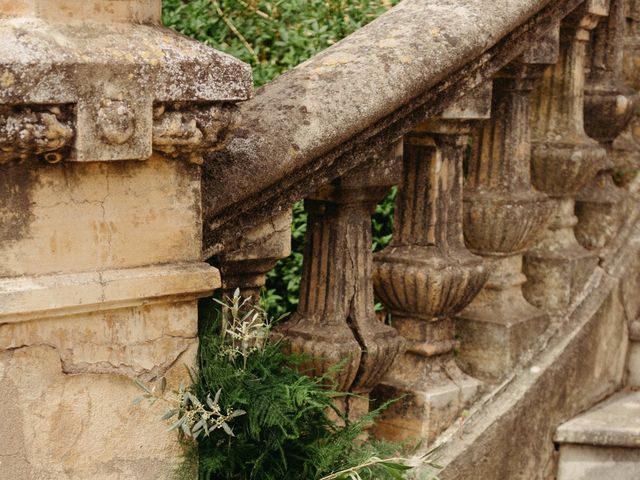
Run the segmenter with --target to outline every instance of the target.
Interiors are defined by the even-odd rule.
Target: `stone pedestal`
[[[233,119],[233,103],[250,94],[250,71],[244,64],[159,27],[160,1],[29,1],[0,1],[0,311],[0,421],[2,425],[0,479],[169,479],[181,452],[176,437],[160,419],[164,406],[131,403],[141,392],[132,379],[151,381],[165,375],[170,390],[187,381],[184,364],[193,366],[197,349],[197,300],[221,285],[218,271],[201,260],[200,160],[202,151],[224,144],[224,133]]]

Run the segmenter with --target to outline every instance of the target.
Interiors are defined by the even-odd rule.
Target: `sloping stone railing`
[[[161,0],[0,0],[0,382],[1,464],[1,478],[167,478],[179,452],[154,411],[131,406],[137,389],[128,377],[150,380],[163,375],[172,387],[185,377],[180,363],[193,364],[197,345],[197,299],[219,288],[257,297],[269,270],[290,251],[291,204],[304,198],[308,220],[299,308],[278,330],[292,350],[310,353],[308,370],[319,375],[338,363],[337,387],[358,394],[337,400],[348,415],[355,418],[387,398],[403,397],[383,414],[376,432],[391,438],[448,439],[442,478],[543,478],[553,457],[552,432],[556,425],[620,386],[627,325],[640,318],[640,232],[639,177],[640,2],[636,0],[405,0],[373,22],[252,94],[248,65],[160,27]],[[371,212],[393,184],[398,186],[393,240],[382,252],[371,252]],[[525,436],[526,459],[502,451],[513,435]],[[373,305],[377,297],[391,317],[390,326],[381,321]]]
[[[580,298],[602,258],[640,211],[633,188],[621,188],[611,177],[622,162],[637,172],[638,133],[632,119],[638,91],[624,85],[624,61],[637,67],[637,30],[637,2],[621,0],[404,1],[375,21],[257,91],[255,97],[239,105],[240,120],[227,147],[206,157],[203,167],[204,251],[221,270],[223,287],[258,295],[268,270],[289,251],[288,213],[292,202],[304,198],[308,221],[299,308],[281,330],[294,350],[311,354],[310,371],[320,374],[336,363],[346,362],[337,379],[339,387],[361,395],[343,400],[348,415],[359,416],[373,402],[406,395],[384,414],[377,431],[389,437],[432,440],[484,391],[531,358]],[[391,185],[398,185],[393,240],[382,252],[371,255],[371,213]],[[392,328],[379,321],[374,310],[374,295],[391,315]],[[615,142],[626,137],[625,154]]]

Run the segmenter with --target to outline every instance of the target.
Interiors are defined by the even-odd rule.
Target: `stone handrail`
[[[211,156],[204,165],[203,182],[205,192],[203,200],[205,257],[229,248],[231,238],[240,239],[246,230],[331,180],[364,162],[371,154],[398,139],[427,117],[432,116],[488,79],[581,2],[577,0],[502,0],[491,2],[491,8],[482,0],[406,0],[363,28],[258,90],[253,98],[240,106],[242,120],[233,133],[235,137],[224,151]]]
[[[258,90],[253,98],[239,105],[240,120],[228,130],[230,140],[224,149],[206,155],[203,167],[203,252],[221,271],[223,289],[241,288],[245,294],[258,295],[267,271],[288,252],[290,206],[304,197],[308,220],[298,311],[278,330],[293,350],[312,355],[307,370],[320,375],[341,361],[345,364],[336,378],[339,389],[360,394],[342,400],[347,415],[357,417],[369,409],[369,393],[375,401],[406,395],[406,399],[388,410],[378,428],[388,437],[434,439],[487,384],[503,378],[536,349],[557,316],[570,309],[603,253],[620,231],[626,204],[637,214],[628,192],[613,183],[612,170],[616,150],[638,150],[636,135],[623,146],[613,143],[630,122],[637,93],[622,83],[626,17],[634,14],[626,0],[510,0],[487,3],[479,0],[405,0],[370,24]],[[382,252],[371,254],[371,212],[392,185],[398,185],[393,240]],[[374,293],[393,318],[393,328],[379,321],[374,310]]]

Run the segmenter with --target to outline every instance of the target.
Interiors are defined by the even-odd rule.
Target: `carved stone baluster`
[[[393,239],[391,245],[375,256],[374,282],[376,293],[391,314],[393,324],[408,341],[408,351],[397,360],[381,384],[371,395],[379,402],[409,394],[384,412],[377,426],[378,433],[388,438],[411,438],[431,440],[454,420],[464,406],[476,395],[479,382],[464,374],[457,366],[453,354],[456,343],[452,317],[469,303],[486,281],[487,276],[481,259],[468,251],[464,244],[462,228],[462,203],[463,159],[467,144],[468,125],[463,122],[439,120],[427,122],[404,138],[403,176],[398,191]],[[490,92],[488,96],[478,96],[476,100],[486,99],[490,106]],[[472,113],[468,108],[457,108],[458,112]]]
[[[464,200],[464,230],[467,246],[475,253],[482,255],[494,265],[489,280],[478,296],[456,319],[456,331],[461,339],[459,359],[467,371],[476,376],[495,379],[511,371],[515,364],[530,348],[548,325],[550,317],[526,301],[522,293],[522,284],[527,280],[522,271],[522,255],[543,233],[552,212],[552,205],[545,195],[533,190],[530,179],[530,131],[529,127],[530,95],[536,79],[540,78],[545,66],[557,61],[558,29],[554,29],[532,50],[502,71],[494,81],[491,119],[481,123],[474,137],[473,152],[465,185]]]
[[[213,260],[220,270],[222,279],[222,290],[223,296],[232,296],[235,289],[239,287],[241,296],[245,298],[252,297],[254,302],[259,301],[261,289],[265,286],[266,275],[280,259],[290,254],[291,240],[291,210],[274,217],[270,223],[258,226],[249,233],[243,240],[243,244],[234,250],[217,255]]]
[[[552,197],[556,205],[552,221],[541,242],[524,256],[524,272],[528,280],[523,287],[524,297],[533,304],[544,309],[557,311],[568,307],[598,261],[596,256],[586,250],[577,242],[573,229],[577,222],[574,212],[576,193],[592,180],[603,165],[606,152],[596,141],[588,137],[584,130],[583,116],[586,49],[591,30],[596,26],[599,19],[607,14],[607,2],[600,0],[589,0],[562,22],[561,28],[559,61],[545,72],[541,83],[534,95],[532,118],[533,129],[532,168],[532,182],[534,187]]]
[[[614,139],[624,130],[633,115],[632,100],[633,90],[624,85],[622,76],[625,28],[625,0],[611,0],[609,15],[606,20],[601,21],[594,32],[594,39],[591,50],[591,60],[585,95],[585,129],[587,134],[601,143],[610,153]],[[612,178],[613,168],[612,155],[608,155],[606,166],[591,183],[577,195],[576,212],[579,221],[575,229],[576,236],[579,242],[588,249],[598,249],[606,246],[618,233],[625,215],[625,191],[615,185]]]
[[[629,0],[626,11],[626,32],[623,51],[623,76],[626,86],[635,92],[634,101],[634,114],[628,126],[613,142],[611,154],[618,176],[617,180],[627,191],[636,192],[640,189],[640,83],[640,0]]]
[[[403,348],[404,342],[394,329],[379,321],[375,313],[372,280],[372,250],[371,217],[376,205],[385,195],[394,179],[387,177],[395,162],[392,152],[387,152],[381,160],[339,179],[305,201],[308,219],[303,271],[298,309],[291,320],[284,325],[281,331],[287,338],[293,351],[306,353],[313,358],[303,368],[315,376],[324,375],[331,367],[342,365],[335,378],[338,390],[356,393],[362,397],[347,397],[338,402],[349,418],[356,418],[369,411],[368,393],[380,380]]]

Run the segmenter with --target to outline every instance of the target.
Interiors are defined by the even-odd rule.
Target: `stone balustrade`
[[[304,198],[308,219],[299,307],[275,332],[289,350],[308,354],[304,369],[315,376],[334,370],[337,389],[354,394],[336,400],[350,419],[387,400],[402,397],[383,414],[374,432],[385,437],[432,441],[462,417],[478,397],[521,369],[541,349],[579,302],[600,263],[615,253],[640,215],[638,196],[640,153],[637,108],[640,6],[633,0],[503,0],[489,8],[476,0],[406,0],[361,30],[262,88],[251,99],[250,70],[239,61],[160,28],[158,0],[0,1],[0,295],[0,393],[17,400],[0,408],[0,420],[12,434],[0,440],[2,478],[106,478],[117,463],[119,478],[162,478],[177,450],[151,412],[133,410],[131,377],[149,380],[164,374],[179,382],[176,363],[193,363],[197,342],[197,299],[218,288],[258,299],[268,271],[290,252],[291,203]],[[399,186],[391,245],[374,254],[371,248],[371,214],[392,185]],[[56,437],[70,431],[79,441],[60,445]],[[379,300],[390,322],[374,310]]]

